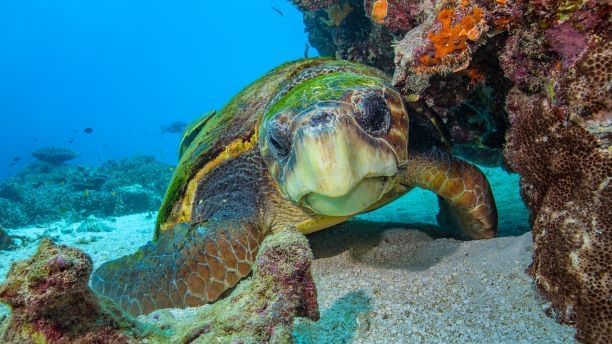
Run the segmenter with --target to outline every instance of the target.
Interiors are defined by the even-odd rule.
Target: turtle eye
[[[281,124],[276,122],[272,122],[268,128],[268,140],[271,151],[276,158],[280,160],[284,160],[289,154],[291,146],[291,143],[289,137],[289,129],[287,125]]]
[[[364,130],[374,135],[383,135],[389,130],[391,121],[391,115],[384,97],[377,95],[373,95],[364,99],[362,107],[363,111],[359,112],[356,117],[357,120]]]

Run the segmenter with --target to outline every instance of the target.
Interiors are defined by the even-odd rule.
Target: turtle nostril
[[[327,124],[333,121],[334,120],[336,116],[334,114],[327,112],[323,112],[315,114],[311,117],[310,121],[310,125],[313,126],[318,126]]]

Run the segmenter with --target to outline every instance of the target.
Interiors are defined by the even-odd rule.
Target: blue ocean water
[[[302,14],[287,1],[183,1],[178,3],[161,1],[36,1],[2,0],[0,7],[0,180],[15,173],[33,160],[30,156],[31,151],[46,146],[69,147],[81,156],[74,163],[94,164],[107,160],[138,154],[149,154],[169,163],[175,163],[179,134],[162,134],[159,127],[177,121],[189,122],[205,112],[220,107],[245,85],[280,63],[303,57],[307,39],[302,22]],[[84,128],[93,128],[92,134],[84,134]],[[310,56],[316,55],[316,49],[310,48]],[[284,16],[279,15],[272,7],[279,9]]]

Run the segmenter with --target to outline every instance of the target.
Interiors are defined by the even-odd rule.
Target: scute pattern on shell
[[[125,310],[134,315],[144,314],[160,308],[198,306],[218,299],[224,291],[232,287],[241,279],[249,274],[260,244],[263,239],[263,233],[257,228],[237,222],[228,222],[218,225],[212,224],[207,227],[200,225],[190,228],[186,226],[178,226],[164,233],[156,243],[150,242],[136,253],[105,264],[93,274],[92,283],[93,289],[114,300]],[[125,289],[126,285],[131,285],[129,289]]]

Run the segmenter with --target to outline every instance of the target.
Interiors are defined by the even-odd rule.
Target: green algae
[[[270,107],[269,111],[264,116],[264,120],[269,118],[275,114],[288,109],[297,111],[311,107],[322,101],[342,99],[344,95],[351,91],[367,88],[378,87],[382,87],[385,85],[384,81],[378,78],[361,75],[350,72],[337,72],[339,73],[324,74],[305,81],[301,83]]]

